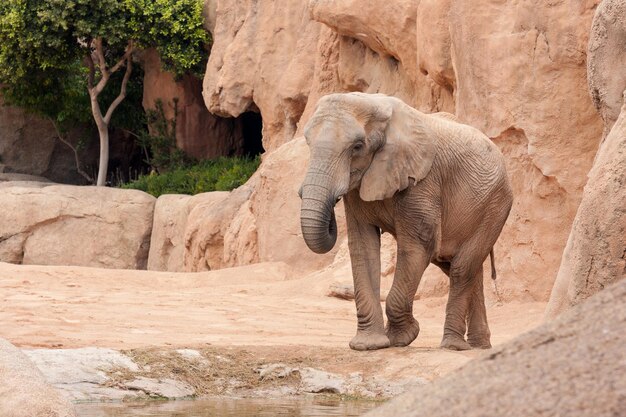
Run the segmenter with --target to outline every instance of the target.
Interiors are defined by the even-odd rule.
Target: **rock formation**
[[[221,0],[215,10],[214,44],[204,82],[204,99],[210,111],[234,117],[249,109],[259,109],[264,120],[264,148],[272,153],[287,141],[297,138],[320,96],[330,92],[353,91],[378,92],[395,95],[425,112],[446,111],[456,114],[460,121],[478,127],[494,140],[505,154],[516,197],[512,213],[496,247],[496,260],[504,299],[547,300],[561,256],[602,131],[602,124],[585,89],[587,38],[596,1],[536,4],[528,2],[517,4],[465,0],[404,2],[350,2],[273,0],[269,2]],[[258,223],[276,224],[297,218],[298,198],[285,193],[286,205],[261,217],[256,196],[275,191],[255,190],[248,210],[241,213],[248,218],[252,212],[257,222],[257,245],[248,249],[260,252],[272,238]],[[303,253],[297,245],[292,252],[280,256],[296,258]],[[294,188],[301,179],[293,179]],[[274,188],[274,182],[262,186]],[[274,190],[284,190],[282,183]],[[294,170],[289,178],[299,175]]]
[[[40,176],[47,171],[55,146],[55,139],[53,135],[53,127],[49,122],[28,114],[22,110],[11,106],[6,106],[0,98],[0,172],[15,172]]]
[[[155,198],[139,191],[99,187],[80,187],[55,185],[28,187],[17,185],[0,188],[0,222],[3,226],[0,232],[0,261],[16,263],[47,265],[76,265],[128,269],[146,269]]]
[[[621,113],[601,147],[596,158],[583,194],[583,198],[573,224],[546,312],[546,318],[552,318],[568,308],[579,303],[614,282],[626,278],[626,186],[626,90]]]
[[[229,196],[229,192],[214,192],[200,194],[195,196],[181,195],[163,195],[156,201],[148,262],[148,269],[162,271],[185,271],[185,251],[187,247],[192,252],[199,252],[201,243],[195,241],[195,234],[200,232],[199,228],[206,233],[210,230],[216,232],[210,235],[212,239],[210,243],[203,241],[202,252],[203,256],[201,265],[195,264],[189,266],[189,270],[195,271],[217,269],[223,265],[223,234],[219,237],[215,236],[221,232],[222,219],[216,214],[217,208]],[[185,241],[187,234],[189,220],[191,212],[194,212],[191,221],[188,247]],[[195,226],[199,214],[205,222],[200,226]],[[190,248],[191,244],[199,247]],[[199,207],[198,211],[194,211],[195,207]],[[214,221],[206,221],[207,217]]]
[[[423,386],[393,400],[368,414],[368,417],[387,416],[410,417],[428,416],[451,417],[496,416],[529,417],[553,415],[608,417],[626,415],[626,354],[624,347],[626,340],[626,280],[608,288],[555,320],[512,340],[429,385]]]
[[[577,304],[615,281],[626,278],[626,194],[623,189],[626,184],[626,73],[622,70],[626,64],[626,5],[623,1],[605,0],[599,6],[594,17],[589,44],[588,78],[590,94],[604,122],[603,141],[596,156],[568,239],[546,313],[548,319]]]
[[[0,385],[0,415],[4,417],[76,417],[74,408],[69,401],[50,385],[45,380],[42,374],[31,361],[21,351],[4,339],[0,339],[0,374],[2,383]]]
[[[184,233],[190,211],[195,205],[194,197],[186,195],[166,194],[158,198],[156,202],[155,207],[147,268],[148,270],[165,271],[183,271],[184,243]]]
[[[150,49],[142,53],[142,63],[144,70],[144,76],[143,105],[146,110],[155,108],[157,100],[162,102],[165,117],[169,120],[176,119],[176,135],[177,147],[186,152],[189,156],[199,159],[207,159],[236,154],[242,154],[244,142],[242,120],[232,118],[221,118],[209,113],[202,100],[202,81],[189,74],[183,76],[180,80],[176,80],[172,74],[162,69],[161,61],[156,50]]]
[[[213,193],[200,203],[195,205],[189,213],[183,236],[184,240],[183,271],[193,272],[213,270],[229,266],[242,265],[236,261],[236,255],[225,248],[225,237],[234,223],[239,223],[233,219],[239,213],[242,206],[249,198],[256,184],[254,176],[248,183],[227,195]],[[256,240],[254,235],[243,236],[246,240],[240,243],[255,247]],[[255,263],[259,258],[253,257],[249,263]],[[256,256],[256,251],[252,250],[252,256]],[[226,259],[230,259],[227,264]]]
[[[624,50],[626,43],[626,2],[619,0],[604,0],[599,5],[595,13],[588,46],[587,62],[589,89],[595,106],[605,123],[604,138],[608,134],[619,115],[622,104],[622,93],[626,88],[626,71],[622,70],[626,67],[626,54]]]

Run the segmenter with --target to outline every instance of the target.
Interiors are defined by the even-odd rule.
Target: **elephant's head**
[[[321,98],[313,115],[305,127],[304,133],[311,152],[308,170],[300,192],[302,200],[301,217],[301,228],[307,246],[316,253],[325,253],[331,250],[336,243],[337,227],[333,207],[343,195],[357,188],[363,201],[383,200],[419,181],[426,176],[431,167],[435,152],[435,137],[432,131],[424,122],[424,115],[411,108],[399,99],[379,94],[348,93],[344,94],[332,94]]]

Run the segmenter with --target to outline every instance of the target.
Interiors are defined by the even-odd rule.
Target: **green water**
[[[344,401],[315,398],[281,400],[257,399],[237,399],[219,398],[190,401],[178,401],[131,403],[92,403],[78,404],[76,408],[78,417],[202,417],[271,417],[275,416],[316,417],[338,416],[343,417],[361,416],[381,403],[361,401]]]

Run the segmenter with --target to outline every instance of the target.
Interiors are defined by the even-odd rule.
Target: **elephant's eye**
[[[353,151],[357,151],[356,152],[360,151],[364,148],[364,144],[361,142],[357,142],[353,147]]]

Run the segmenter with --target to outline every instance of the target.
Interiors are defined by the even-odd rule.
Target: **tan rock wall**
[[[240,208],[246,203],[257,184],[257,178],[255,175],[248,183],[229,193],[208,193],[193,197],[189,204],[193,205],[189,212],[184,230],[183,270],[189,272],[208,271],[236,265],[245,264],[237,261],[238,250],[232,253],[232,244],[225,246],[225,239],[227,235],[232,236],[234,227],[237,231],[243,220],[234,218],[240,212]],[[256,251],[243,255],[253,263],[257,261]],[[256,247],[254,241],[246,242],[251,249]],[[253,238],[255,235],[246,235],[245,238]],[[227,247],[230,252],[225,252]],[[254,224],[250,225],[254,230]]]
[[[587,63],[589,87],[593,102],[605,123],[604,137],[606,136],[619,116],[622,105],[622,93],[626,87],[626,52],[626,2],[619,0],[604,0],[599,5],[595,13],[588,48],[588,58]]]
[[[312,79],[319,33],[322,25],[311,21],[306,6],[306,2],[278,0],[222,0],[217,3],[216,20],[213,36],[214,41],[204,81],[204,99],[208,110],[219,115],[236,117],[244,112],[259,110],[263,117],[263,145],[266,150],[273,149],[293,138],[298,121],[307,102]]]
[[[626,278],[626,185],[626,90],[621,113],[601,147],[589,175],[589,180],[585,187],[582,201],[578,209],[564,252],[556,280],[546,312],[546,318],[553,318],[563,311],[577,304],[613,283]]]
[[[462,121],[483,130],[505,153],[515,193],[515,205],[496,248],[496,260],[503,298],[548,299],[566,239],[603,130],[586,88],[586,61],[588,36],[597,0],[544,2],[526,0],[514,3],[491,0],[403,1],[342,2],[273,0],[269,2],[221,0],[216,9],[215,43],[204,80],[204,98],[210,110],[233,115],[258,106],[264,119],[264,147],[271,152],[298,135],[320,96],[330,92],[347,91],[378,92],[395,95],[424,112],[449,111]],[[258,222],[289,224],[298,217],[299,204],[295,200],[276,210],[261,214],[259,197],[251,200],[250,211],[257,219],[257,249],[261,260],[264,246],[274,238]],[[308,252],[298,246],[293,246],[292,255],[282,254],[287,258]],[[269,183],[262,186],[275,190],[280,187]],[[257,190],[254,195],[272,191]],[[293,177],[303,174],[293,170]]]
[[[212,192],[193,197],[188,195],[168,194],[160,196],[157,200],[155,205],[147,268],[148,270],[165,271],[184,271],[184,254],[185,247],[184,236],[190,211],[197,205],[204,201],[224,199],[229,193],[218,193],[214,196]],[[211,196],[206,199],[206,195]]]
[[[499,145],[505,155],[515,194],[514,206],[496,248],[504,294],[527,295],[536,299],[547,299],[559,264],[561,253],[597,148],[601,123],[594,111],[586,90],[585,50],[595,2],[566,1],[553,3],[523,1],[515,5],[491,1],[452,1],[449,15],[453,65],[456,77],[456,114],[461,121],[481,129]]]
[[[28,114],[21,109],[5,105],[0,97],[0,172],[9,171],[40,176],[47,171],[55,145],[55,140],[53,136],[53,127],[49,122]]]
[[[56,185],[27,187],[18,184],[0,188],[0,261],[25,264],[50,265],[71,265],[126,269],[146,269],[155,198],[143,192],[102,187],[81,187]]]
[[[169,120],[173,120],[175,116],[175,105],[177,110],[176,121],[176,136],[177,146],[190,156],[199,159],[209,159],[224,155],[241,154],[243,150],[243,134],[241,121],[232,118],[224,119],[209,113],[204,104],[202,97],[202,81],[191,75],[184,75],[180,80],[176,80],[172,74],[162,69],[160,58],[155,50],[151,49],[144,52],[141,57],[144,70],[143,108],[148,109],[155,109],[157,100],[162,101],[165,117]]]

